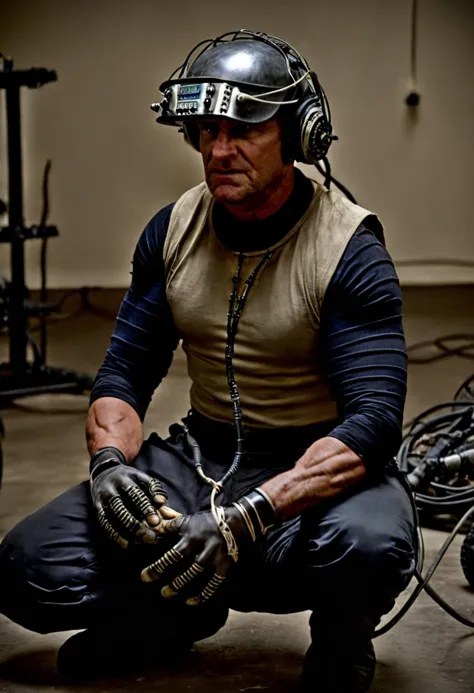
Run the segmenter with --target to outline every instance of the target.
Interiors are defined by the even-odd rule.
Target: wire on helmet
[[[262,97],[273,95],[287,90],[297,85],[311,73],[308,71],[298,79],[294,81],[290,84],[271,91],[269,91],[257,96],[246,93],[241,91],[236,97],[237,101],[242,101],[249,100],[257,102],[266,103],[273,105],[286,105],[298,103],[300,99],[296,99],[284,101],[272,101],[261,98]]]

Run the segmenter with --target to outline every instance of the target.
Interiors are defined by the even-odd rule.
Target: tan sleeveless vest
[[[250,291],[238,326],[233,363],[242,404],[244,424],[250,427],[264,428],[300,426],[336,418],[336,409],[318,352],[318,337],[321,305],[332,276],[351,237],[359,225],[371,212],[351,203],[341,195],[314,182],[314,198],[305,214],[288,234],[271,248],[273,254],[263,267]],[[164,248],[167,298],[187,356],[188,372],[192,382],[190,397],[192,406],[204,415],[221,422],[233,422],[225,368],[226,322],[233,277],[237,267],[237,253],[225,247],[218,239],[212,226],[212,196],[203,182],[184,194],[174,205]],[[265,251],[246,253],[242,271],[242,284]]]

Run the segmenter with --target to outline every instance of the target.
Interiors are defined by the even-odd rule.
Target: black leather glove
[[[279,520],[277,514],[267,495],[257,488],[230,506],[218,508],[217,520],[211,511],[202,512],[192,515],[183,516],[163,523],[163,530],[167,533],[176,533],[181,536],[180,541],[159,559],[142,571],[141,578],[145,583],[163,579],[171,567],[180,564],[184,567],[179,574],[160,591],[164,597],[173,597],[198,578],[204,578],[206,572],[213,576],[198,594],[187,599],[186,603],[191,606],[201,604],[212,597],[224,580],[232,563],[238,560],[239,551],[254,542]]]
[[[167,496],[160,481],[126,464],[126,460],[122,452],[114,447],[106,447],[97,451],[92,457],[90,463],[90,485],[93,504],[100,524],[110,538],[126,549],[130,542],[156,544],[161,534],[163,521],[181,517],[179,513],[166,506]]]

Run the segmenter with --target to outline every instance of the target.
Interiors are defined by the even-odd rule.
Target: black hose
[[[414,575],[419,583],[405,603],[390,621],[382,627],[375,631],[374,637],[380,636],[386,633],[397,624],[408,611],[414,603],[423,590],[440,606],[450,615],[464,625],[474,628],[474,622],[458,612],[450,605],[434,590],[428,585],[453,541],[463,526],[474,514],[474,504],[472,504],[457,524],[445,541],[428,570],[425,577],[422,576],[422,572],[424,556],[424,550],[421,533],[419,533],[420,538],[418,553],[418,560]],[[413,496],[410,494],[415,515],[417,527],[419,527],[418,513],[414,501]]]
[[[319,173],[324,177],[324,184],[326,188],[330,189],[331,182],[353,203],[357,204],[355,197],[351,193],[348,188],[332,175],[331,167],[328,159],[325,156],[322,160],[324,164],[324,169],[320,162],[317,162],[314,164]]]
[[[427,477],[430,473],[436,475],[442,464],[442,459],[430,459],[430,454],[434,451],[442,452],[442,455],[458,453],[471,448],[465,441],[473,436],[474,398],[460,401],[458,398],[462,392],[470,393],[469,385],[474,381],[474,376],[469,376],[457,390],[453,401],[444,402],[429,408],[411,421],[397,456],[398,467],[410,478],[409,472],[418,444],[423,451],[423,455],[417,452],[414,467],[420,472],[412,478],[417,482],[425,475],[432,494],[413,492],[409,493],[412,504],[418,535],[417,563],[414,575],[419,583],[403,606],[389,622],[375,632],[375,636],[380,636],[392,628],[409,610],[423,590],[442,608],[450,615],[464,625],[474,628],[474,622],[458,612],[430,587],[429,583],[452,542],[464,525],[474,514],[474,487],[467,483],[456,488]],[[450,514],[458,517],[460,512],[465,512],[445,541],[427,572],[423,578],[424,549],[423,540],[419,521],[418,510],[435,514]],[[452,411],[438,413],[447,409]]]
[[[272,256],[272,251],[267,251],[261,258],[246,280],[243,291],[239,297],[238,293],[243,264],[246,257],[243,253],[239,254],[236,272],[232,279],[233,287],[229,300],[229,306],[227,316],[227,341],[225,355],[226,372],[236,435],[236,450],[232,463],[227,471],[219,481],[209,479],[205,474],[202,467],[202,457],[199,444],[190,434],[185,421],[183,423],[187,441],[192,451],[195,468],[200,476],[208,483],[215,481],[221,488],[236,474],[246,453],[245,444],[246,437],[243,424],[240,397],[233,366],[233,360],[236,334],[242,312],[245,306],[249,291],[254,284],[258,274],[264,265]]]
[[[414,364],[429,364],[454,356],[470,359],[474,359],[474,353],[471,352],[474,348],[474,334],[465,333],[467,334],[450,334],[430,340],[425,340],[408,346],[407,350],[408,356],[408,362]],[[424,356],[416,357],[412,356],[413,353],[428,348],[435,349],[435,353],[428,356]],[[459,347],[448,346],[447,342],[463,342]],[[404,264],[399,262],[395,264]]]
[[[454,396],[454,400],[458,400],[463,393],[468,396],[468,399],[474,400],[474,375],[469,376],[459,387],[456,392]]]
[[[427,417],[437,411],[448,408],[463,407],[464,409],[461,414],[467,413],[473,405],[472,405],[467,402],[454,399],[453,400],[440,403],[429,408],[410,421],[406,426],[410,428],[408,435],[414,435],[418,433],[414,428]],[[436,419],[432,419],[420,425],[432,427],[436,423],[441,424],[450,420],[453,415],[453,410],[443,415],[439,415]],[[458,411],[455,415],[459,415]]]

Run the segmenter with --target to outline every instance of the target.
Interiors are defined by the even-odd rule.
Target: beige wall
[[[379,213],[385,225],[390,249],[395,258],[454,257],[474,261],[474,235],[472,225],[474,126],[474,2],[470,0],[419,0],[419,78],[422,100],[417,122],[410,121],[404,102],[409,72],[410,0],[242,0],[238,2],[134,0],[3,0],[0,16],[0,51],[13,56],[18,67],[41,66],[57,69],[59,82],[23,94],[25,184],[27,221],[38,221],[41,207],[40,185],[44,160],[52,158],[50,222],[58,225],[61,235],[49,244],[49,286],[70,287],[84,285],[123,286],[128,283],[131,255],[140,230],[155,211],[201,179],[200,157],[184,144],[176,130],[156,125],[148,105],[158,97],[158,86],[181,61],[196,41],[242,26],[280,35],[297,46],[320,76],[331,103],[334,125],[340,141],[334,145],[331,158],[335,175],[348,185],[361,204]],[[400,270],[403,278],[425,280],[442,277],[448,281],[474,280],[474,269]],[[38,248],[28,244],[28,283],[38,285]],[[2,109],[0,196],[6,197],[4,118]],[[0,272],[8,273],[8,247],[0,249]]]

